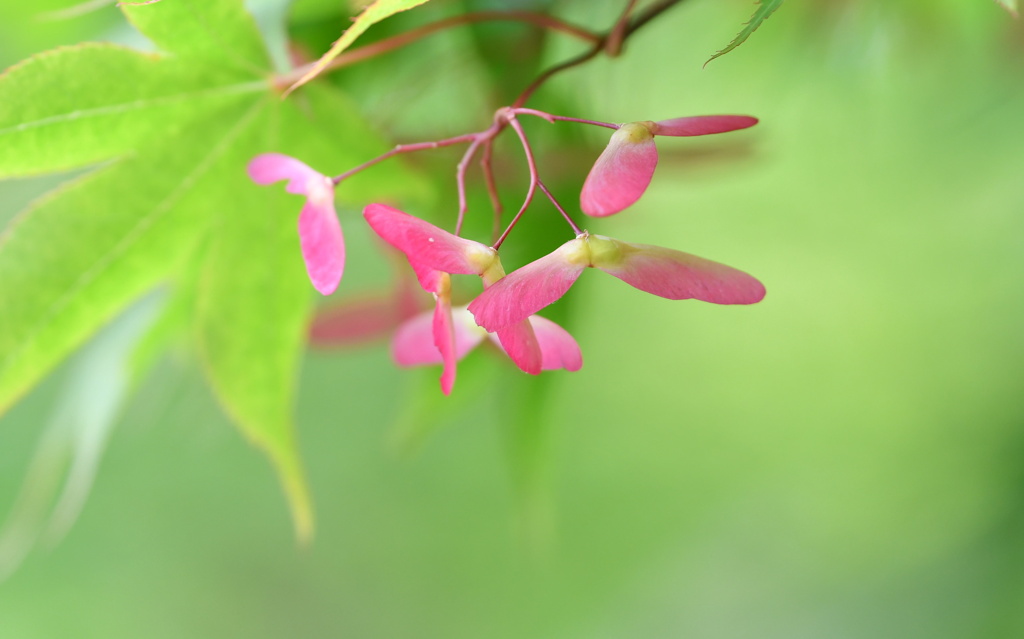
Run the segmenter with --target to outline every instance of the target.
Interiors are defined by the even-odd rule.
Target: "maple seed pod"
[[[483,292],[468,307],[479,325],[490,331],[521,321],[561,298],[586,268],[597,268],[642,291],[672,300],[694,299],[717,304],[751,304],[759,302],[765,295],[765,288],[758,280],[746,273],[725,265],[671,249],[627,242],[585,232],[547,255],[511,273]]]
[[[257,183],[264,185],[287,179],[286,192],[307,196],[298,220],[298,232],[302,254],[310,281],[322,295],[329,295],[335,291],[343,275],[345,260],[345,244],[342,231],[334,206],[334,185],[332,179],[319,173],[295,158],[276,153],[267,153],[255,157],[247,167],[250,178]]]
[[[636,202],[646,190],[653,176],[658,159],[651,122],[633,122],[621,126],[614,134],[587,177],[581,191],[581,210],[588,215],[601,217],[618,213]]]
[[[590,254],[590,266],[603,269],[616,267],[622,263],[623,256],[622,245],[619,241],[601,236],[590,235],[588,243]]]
[[[655,122],[647,121],[627,123],[617,129],[587,177],[581,192],[581,210],[588,215],[602,217],[617,213],[632,205],[641,197],[651,182],[658,160],[658,155],[654,140],[654,136],[687,137],[721,133],[751,127],[759,121],[751,116],[719,115],[686,117]]]

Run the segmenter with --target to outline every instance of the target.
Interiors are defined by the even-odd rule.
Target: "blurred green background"
[[[1024,635],[1024,170],[1024,28],[990,0],[787,2],[744,46],[702,68],[703,62],[731,38],[754,8],[747,1],[690,0],[645,28],[617,60],[600,60],[553,80],[532,105],[586,118],[621,121],[716,113],[750,113],[762,123],[741,135],[661,140],[662,164],[644,200],[615,219],[587,221],[590,230],[629,241],[674,247],[747,270],[767,284],[767,300],[745,309],[668,301],[638,292],[596,271],[585,273],[557,312],[580,341],[586,364],[580,372],[523,380],[485,351],[470,356],[451,400],[437,398],[436,373],[395,370],[383,346],[308,355],[296,415],[318,509],[317,540],[297,550],[279,488],[265,460],[228,425],[188,358],[167,358],[138,388],[117,420],[88,502],[62,542],[38,547],[0,587],[0,638],[71,637],[635,638],[640,637],[1018,637]],[[0,4],[0,60],[6,66],[35,51],[88,39],[133,40],[112,7],[71,20],[40,21],[19,5]],[[74,371],[68,365],[0,421],[0,514],[10,511],[42,433]],[[579,181],[604,141],[587,130],[570,149],[544,145],[548,124],[529,123],[542,168]],[[404,136],[447,128],[446,102],[427,96],[427,107],[387,125]],[[621,2],[560,2],[552,9],[565,18],[603,29]],[[2,223],[55,180],[41,178],[0,184]],[[544,59],[560,61],[579,45],[552,37]],[[429,430],[416,446],[400,446],[402,432]],[[448,100],[476,106],[490,100],[452,92]],[[30,12],[68,5],[48,0]],[[437,0],[439,15],[459,7]],[[445,63],[429,62],[442,79]]]

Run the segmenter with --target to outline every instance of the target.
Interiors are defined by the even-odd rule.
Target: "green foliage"
[[[254,78],[233,78],[213,66],[203,73],[179,59],[145,54],[116,46],[104,44],[87,44],[43,53],[13,67],[0,78],[0,177],[8,178],[77,168],[133,152],[158,138],[176,134],[212,109],[249,102],[254,94],[265,91],[265,83]]]
[[[104,165],[39,200],[0,237],[0,318],[0,412],[6,409],[92,334],[146,291],[171,280],[199,295],[191,309],[207,375],[220,401],[249,439],[266,451],[278,471],[292,507],[297,533],[304,540],[312,531],[312,514],[297,450],[291,413],[311,293],[299,255],[295,227],[301,200],[279,188],[255,186],[246,176],[245,166],[258,152],[277,151],[298,156],[327,170],[337,162],[349,167],[384,151],[384,146],[355,108],[336,90],[312,85],[286,102],[276,93],[258,31],[239,1],[210,3],[178,1],[123,8],[135,26],[165,52],[154,56],[111,45],[80,45],[36,56],[0,76],[0,178]],[[349,197],[408,193],[418,185],[398,164],[377,171],[375,178],[354,181]]]
[[[1018,15],[1018,0],[996,0],[997,3],[1003,7],[1016,18]]]
[[[297,465],[298,453],[293,432],[291,411],[305,324],[310,307],[309,289],[300,255],[295,249],[294,220],[277,213],[296,201],[278,188],[269,194],[240,183],[238,192],[225,194],[227,201],[221,202],[199,281],[197,323],[201,351],[208,376],[224,406],[254,443],[265,449],[277,467],[289,496],[300,540],[310,536],[312,523],[307,493]],[[245,124],[247,143],[236,145],[223,168],[234,171],[265,147],[265,137],[274,132],[272,120],[280,114],[261,106]],[[273,201],[271,206],[262,205],[265,200]]]
[[[124,13],[136,28],[164,52],[203,63],[209,68],[215,68],[248,76],[266,74],[269,62],[263,42],[252,16],[242,9],[242,3],[234,0],[214,2],[203,0],[175,0],[171,2],[161,2],[159,7],[152,5],[122,6]]]
[[[322,72],[330,62],[346,49],[372,25],[397,13],[414,8],[427,2],[429,0],[375,0],[356,18],[354,22],[306,74],[293,85],[292,90],[310,81]]]
[[[746,23],[744,27],[730,43],[723,49],[714,54],[705,64],[725,54],[730,52],[745,42],[750,35],[778,8],[782,5],[783,0],[758,0],[758,6],[750,21]]]
[[[295,554],[263,460],[231,432],[194,373],[164,359],[129,402],[83,517],[68,540],[3,583],[0,604],[3,637],[357,637],[361,639],[520,639],[524,637],[806,637],[946,639],[1024,637],[1024,486],[1023,301],[1019,295],[1024,264],[1023,86],[1012,57],[1021,27],[991,0],[903,3],[787,3],[785,18],[756,36],[757,52],[706,68],[680,63],[666,82],[665,61],[704,60],[716,47],[714,32],[736,21],[733,2],[690,3],[641,31],[620,59],[594,61],[562,76],[537,95],[549,111],[614,120],[719,112],[757,115],[763,124],[737,137],[666,141],[650,193],[619,220],[587,220],[591,231],[680,248],[748,269],[767,283],[770,297],[756,308],[726,308],[656,299],[610,278],[584,277],[552,311],[572,306],[570,329],[585,351],[582,371],[525,378],[483,347],[461,362],[455,395],[440,397],[437,368],[397,372],[381,347],[305,355],[296,419],[317,502],[317,544]],[[184,130],[198,163],[237,125],[235,144],[297,154],[329,173],[376,144],[341,93],[321,86],[325,76],[283,102],[262,89],[111,156],[102,171],[125,171],[93,194],[106,199],[81,217],[116,215],[121,203],[138,212],[135,190],[160,185],[145,171],[191,172],[168,139]],[[255,225],[280,217],[282,239],[291,233],[300,199],[275,186],[258,187],[208,161],[237,199],[202,218],[186,256],[153,280],[172,283],[160,332],[183,326],[212,335],[195,313],[213,311],[208,266],[241,250],[220,245],[219,228],[259,238]],[[428,63],[447,68],[417,78],[440,92],[474,60],[417,46],[328,77],[352,95],[352,76],[381,71],[403,92],[372,113],[376,123],[406,127],[401,141],[426,139],[402,119],[413,115],[424,129],[465,121],[467,94],[426,104],[415,74]],[[0,511],[13,504],[33,446],[65,386],[54,379],[0,420]],[[525,123],[551,186],[566,204],[608,135],[533,120]],[[532,556],[509,530],[518,496],[528,539],[544,542],[550,503],[555,535]],[[387,427],[410,410],[418,420],[400,433],[415,456],[397,456],[381,442]],[[519,239],[531,235],[561,242],[540,227],[521,226],[506,265],[518,266],[542,254]],[[244,341],[212,348],[204,336],[205,366],[227,368]],[[472,232],[487,233],[486,196],[475,182],[470,188]],[[388,162],[345,183],[337,196],[351,198],[394,167]],[[230,270],[247,270],[272,250],[271,231]],[[46,25],[0,22],[0,47],[11,46],[10,31],[41,33]],[[0,341],[23,311],[7,301],[0,311]],[[525,182],[521,174],[503,174],[502,193],[510,202]],[[524,164],[510,143],[498,155],[503,173]],[[522,224],[540,224],[558,215],[541,201]],[[0,292],[15,284],[20,261],[6,260]],[[353,260],[342,297],[362,273],[385,280]],[[610,3],[575,0],[558,6],[586,13]],[[191,201],[230,202],[199,184]],[[0,184],[8,193],[39,185],[43,178]],[[548,63],[573,55],[580,45],[567,41]],[[457,148],[437,161],[448,181]],[[361,231],[340,209],[350,241]],[[436,217],[450,223],[453,207],[436,207]],[[167,214],[189,220],[184,201]],[[389,28],[420,11],[375,26]],[[145,161],[133,174],[119,165]],[[414,157],[428,168],[437,155]],[[232,309],[231,321],[253,321]],[[52,241],[40,232],[39,252]]]
[[[196,189],[211,188],[209,169],[223,151],[198,142],[213,139],[231,119],[231,111],[192,130],[196,136],[168,155],[135,157],[107,166],[52,193],[23,214],[4,235],[0,250],[0,269],[5,275],[0,294],[0,314],[4,319],[4,329],[0,336],[0,410],[5,408],[80,343],[135,298],[169,276],[193,250],[207,223]]]

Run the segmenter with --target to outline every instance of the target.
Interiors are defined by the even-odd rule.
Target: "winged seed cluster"
[[[260,185],[287,179],[287,191],[307,198],[297,221],[300,244],[310,281],[321,294],[329,295],[338,287],[345,269],[345,243],[334,205],[334,190],[347,178],[393,155],[460,144],[470,145],[455,171],[460,207],[453,233],[390,206],[373,202],[365,207],[363,217],[381,238],[404,254],[423,290],[433,295],[435,308],[407,319],[397,330],[392,341],[393,358],[401,366],[442,365],[441,388],[448,395],[454,386],[457,362],[485,339],[491,339],[521,369],[531,375],[552,369],[578,370],[582,365],[581,349],[566,329],[536,314],[562,297],[586,268],[597,268],[641,290],[672,300],[696,299],[717,304],[753,304],[765,296],[763,284],[746,273],[715,262],[667,248],[625,242],[582,230],[546,187],[537,170],[531,146],[517,118],[524,115],[605,127],[615,131],[585,180],[580,193],[580,209],[588,216],[603,217],[620,213],[638,200],[651,182],[658,160],[655,138],[706,135],[747,128],[757,123],[754,117],[731,115],[705,116],[615,124],[555,115],[521,107],[504,107],[497,112],[492,125],[486,130],[437,141],[403,145],[335,177],[327,177],[294,158],[276,153],[260,154],[249,163],[249,176]],[[517,133],[529,166],[530,180],[521,209],[491,245],[460,236],[466,211],[465,169],[479,151],[485,151],[483,166],[492,197],[496,201],[489,158],[492,141],[507,128]],[[554,251],[506,275],[498,250],[526,211],[538,189],[550,200],[568,222],[574,237]],[[468,305],[452,307],[451,275],[478,275],[482,283],[482,292]]]

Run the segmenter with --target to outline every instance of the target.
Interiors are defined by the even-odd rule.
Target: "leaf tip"
[[[750,35],[760,27],[761,23],[768,19],[783,2],[783,0],[757,0],[758,6],[750,20],[746,22],[744,27],[733,39],[727,46],[710,57],[702,66],[703,69],[713,60],[730,52],[745,42]]]
[[[297,545],[301,548],[309,547],[313,539],[315,530],[315,521],[313,503],[300,458],[294,447],[290,447],[286,449],[267,450],[285,494],[291,514]]]

